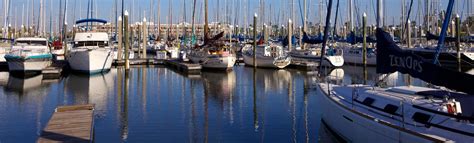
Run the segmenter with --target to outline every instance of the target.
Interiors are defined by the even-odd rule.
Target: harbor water
[[[58,80],[51,80],[43,79],[42,75],[25,78],[19,78],[12,76],[7,72],[0,72],[0,142],[35,142],[42,130],[47,124],[57,106],[66,105],[86,104],[90,103],[95,105],[94,118],[94,142],[101,142],[338,142],[337,138],[321,123],[318,96],[315,86],[319,81],[315,72],[290,69],[275,70],[271,69],[254,69],[250,67],[236,66],[232,72],[208,72],[204,71],[196,75],[186,75],[164,67],[134,67],[127,74],[123,68],[114,68],[106,73],[93,75],[69,74]],[[373,84],[385,75],[377,75],[374,68],[364,69],[360,67],[346,66],[344,68],[327,70],[327,77],[322,80],[343,84],[366,83]],[[409,81],[404,74],[388,75],[387,85],[403,85]],[[411,79],[411,84],[422,86],[426,84],[418,80]]]

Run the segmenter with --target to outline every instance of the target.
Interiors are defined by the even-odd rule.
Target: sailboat
[[[285,52],[282,46],[275,44],[270,42],[269,44],[263,44],[263,42],[258,42],[262,44],[257,45],[256,50],[256,67],[271,68],[284,68],[290,64],[291,63],[291,59]],[[244,61],[245,65],[255,66],[254,63],[254,54],[253,45],[245,45],[242,49],[242,54]]]
[[[209,1],[205,0],[205,16],[204,39],[204,44],[196,47],[192,48],[187,55],[190,60],[194,63],[199,63],[204,68],[224,70],[229,70],[233,69],[233,67],[236,61],[236,54],[231,48],[226,46],[218,41],[224,35],[224,31],[212,38],[208,37],[209,30],[207,16],[207,7]]]
[[[293,50],[287,53],[291,56],[292,60],[292,63],[310,62],[319,63],[326,67],[342,67],[344,64],[343,51],[344,50],[335,48],[331,45],[325,48],[320,47],[312,45],[314,46],[312,46],[307,49]],[[312,44],[317,44],[322,43],[322,40],[317,38],[311,38],[304,32],[302,41],[305,43]],[[325,49],[325,53],[323,56],[321,50],[321,49]]]
[[[109,71],[111,67],[114,55],[113,48],[109,44],[109,35],[105,32],[100,32],[88,31],[86,26],[85,31],[80,31],[75,34],[74,39],[74,44],[70,51],[70,53],[68,56],[68,62],[72,70],[80,72],[92,74],[107,71]],[[85,19],[76,21],[76,24],[97,22],[105,24],[107,21],[99,19]]]
[[[48,66],[52,64],[52,55],[50,50],[48,46],[48,41],[44,38],[25,37],[23,38],[19,38],[15,40],[15,43],[11,50],[4,57],[8,63],[9,71],[21,74],[39,72]]]
[[[438,86],[442,86],[446,88],[433,88],[413,86],[377,87],[366,85],[338,85],[327,83],[318,83],[318,92],[320,96],[323,110],[322,119],[323,123],[329,125],[331,129],[344,139],[354,142],[378,142],[382,140],[387,142],[472,142],[474,138],[474,110],[468,106],[472,106],[474,90],[471,85],[465,85],[474,81],[474,75],[454,71],[440,66],[408,50],[404,50],[397,46],[390,35],[381,29],[377,29],[376,33],[377,41],[377,74],[389,74],[397,71],[425,81]],[[450,0],[448,7],[445,23],[449,21],[454,1]],[[441,33],[446,34],[447,23]]]

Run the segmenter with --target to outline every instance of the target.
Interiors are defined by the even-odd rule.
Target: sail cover
[[[323,42],[323,41],[322,37],[316,36],[312,37],[308,36],[306,32],[303,32],[303,37],[302,42],[309,44],[319,44]]]
[[[386,32],[378,28],[376,32],[377,44],[377,68],[376,66],[377,73],[384,74],[392,73],[397,71],[402,73],[407,74],[425,81],[435,85],[447,87],[447,88],[467,93],[468,94],[474,95],[474,89],[471,84],[474,82],[474,75],[472,75],[444,68],[440,66],[434,64],[430,61],[426,60],[419,56],[411,52],[403,50],[397,46],[390,35]]]

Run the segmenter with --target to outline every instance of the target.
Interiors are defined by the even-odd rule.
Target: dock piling
[[[456,52],[457,58],[458,70],[461,71],[461,62],[460,45],[460,19],[459,15],[456,15],[455,19],[456,25],[455,23],[456,35]]]
[[[125,35],[124,40],[125,44],[125,48],[124,52],[125,56],[125,69],[126,71],[130,69],[129,57],[129,53],[128,53],[130,49],[130,40],[129,23],[129,16],[128,11],[125,11],[124,16],[124,31]]]
[[[366,29],[367,23],[367,16],[365,12],[363,15],[363,28],[362,26],[363,30],[363,56],[362,54],[363,65],[366,66],[367,62],[367,44],[366,40],[367,34],[367,27]]]
[[[412,30],[411,27],[412,29],[411,25],[411,21],[409,19],[407,23],[409,25],[406,26],[407,28],[406,32],[407,30],[407,37],[406,35],[407,39],[407,46],[408,48],[412,48],[412,43],[411,34]]]
[[[144,18],[142,24],[142,35],[143,33],[142,37],[143,41],[142,54],[142,58],[146,58],[147,56],[146,50],[147,42],[147,30],[148,32],[147,27],[147,22],[146,18]]]
[[[122,60],[123,54],[122,48],[123,44],[123,23],[122,18],[120,15],[118,18],[118,30],[119,28],[118,33],[118,47],[117,47],[118,49],[117,60],[120,60],[118,61]]]
[[[289,19],[288,24],[288,51],[291,52],[292,46],[292,21],[293,20]]]
[[[257,58],[256,60],[257,54],[257,49],[256,51],[257,45],[257,16],[256,12],[254,16],[253,29],[253,40],[254,38],[253,43],[253,63],[254,67],[257,67]]]

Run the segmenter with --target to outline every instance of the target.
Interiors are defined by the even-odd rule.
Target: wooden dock
[[[165,64],[169,67],[188,74],[192,74],[197,73],[195,74],[200,74],[202,67],[201,65],[197,64],[195,64],[187,62],[183,62],[176,60],[165,60]]]
[[[67,142],[84,143],[93,141],[93,117],[94,105],[87,105],[62,106],[58,107],[49,121],[47,126],[42,131],[40,136],[37,141],[39,143]]]
[[[131,66],[132,65],[160,65],[164,64],[164,60],[160,59],[152,58],[142,58],[138,59],[130,59],[129,61]],[[123,66],[125,64],[125,60],[124,59],[122,60],[114,60],[113,63],[114,66]]]
[[[43,79],[59,79],[61,76],[65,67],[66,67],[67,63],[66,61],[62,60],[58,61],[54,61],[51,66],[49,66],[42,70],[41,74],[43,75]]]

